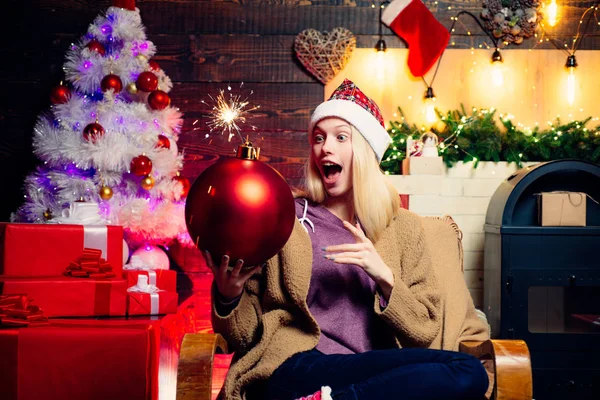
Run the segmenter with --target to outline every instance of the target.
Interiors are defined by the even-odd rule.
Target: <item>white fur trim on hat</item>
[[[312,114],[308,132],[311,137],[313,130],[317,123],[327,117],[337,117],[342,119],[353,125],[359,131],[369,144],[374,151],[380,163],[386,150],[392,140],[385,129],[371,113],[359,105],[349,100],[337,99],[333,99],[324,102],[319,105]]]

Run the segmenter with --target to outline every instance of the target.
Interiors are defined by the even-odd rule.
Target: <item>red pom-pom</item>
[[[149,71],[145,71],[140,74],[137,79],[136,85],[139,90],[147,92],[151,92],[157,89],[158,85],[158,79],[155,74]]]
[[[148,103],[150,107],[154,110],[162,110],[166,108],[170,103],[170,99],[169,95],[165,92],[160,90],[155,90],[149,95],[148,99]]]
[[[50,99],[52,104],[62,104],[67,103],[70,98],[71,94],[71,92],[69,88],[61,84],[53,88],[51,92]]]
[[[105,92],[111,89],[113,89],[114,93],[116,94],[120,92],[122,90],[123,86],[122,82],[119,76],[118,76],[114,74],[109,74],[102,79],[101,84],[101,88],[103,92]]]
[[[88,124],[84,129],[83,132],[83,136],[85,140],[94,142],[95,143],[96,139],[104,135],[105,131],[105,129],[98,123],[96,122]]]
[[[158,137],[158,141],[156,145],[156,147],[170,149],[170,142],[168,138],[164,135],[159,135]]]
[[[173,178],[174,180],[179,182],[182,186],[181,197],[183,198],[187,197],[188,194],[190,189],[190,183],[188,179],[182,176],[178,175]]]
[[[152,161],[148,157],[144,155],[140,155],[132,159],[130,166],[130,170],[134,175],[141,176],[149,175],[152,169]]]
[[[158,72],[161,69],[159,64],[155,61],[154,60],[150,60],[149,63],[149,68],[154,71]]]
[[[101,55],[104,56],[106,52],[105,47],[100,42],[95,39],[93,39],[85,46],[92,51],[95,51]]]

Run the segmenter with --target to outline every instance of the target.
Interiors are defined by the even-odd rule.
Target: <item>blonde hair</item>
[[[385,176],[380,167],[376,156],[372,148],[356,128],[351,124],[352,136],[353,159],[352,168],[352,183],[354,211],[360,222],[367,236],[371,241],[376,242],[383,231],[389,224],[394,215],[398,214],[400,207],[400,199],[397,191]],[[325,188],[312,151],[311,151],[305,167],[304,190],[295,190],[295,197],[303,196],[317,203],[323,203],[328,195]]]

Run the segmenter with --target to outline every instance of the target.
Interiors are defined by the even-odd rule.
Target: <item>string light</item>
[[[437,120],[437,115],[435,110],[435,106],[436,98],[433,92],[433,87],[427,87],[424,98],[424,103],[423,114],[424,112],[426,122],[430,125],[434,124]]]
[[[387,46],[385,40],[383,39],[382,28],[382,21],[381,23],[382,16],[382,12],[386,5],[390,3],[387,1],[385,1],[380,4],[379,9],[379,23],[378,27],[379,31],[379,39],[376,44],[375,48],[379,56],[380,55],[384,55],[387,50]]]
[[[502,69],[503,59],[500,52],[498,48],[496,48],[492,55],[491,61],[492,65],[492,81],[494,85],[498,87],[503,85],[504,81],[504,76]]]
[[[375,46],[376,54],[377,54],[376,61],[377,65],[376,66],[378,77],[381,81],[384,77],[385,73],[385,55],[387,50],[387,46],[382,33],[382,26],[383,22],[381,22],[382,12],[385,7],[385,5],[390,3],[387,1],[385,1],[380,4],[379,9],[379,23],[378,27],[379,31],[379,38]]]
[[[569,55],[566,62],[565,66],[568,74],[567,79],[567,99],[569,106],[573,105],[575,98],[575,69],[578,65],[576,60],[575,55]]]

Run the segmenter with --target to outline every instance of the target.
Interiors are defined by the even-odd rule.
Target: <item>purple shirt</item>
[[[305,215],[305,199],[296,199],[296,214],[302,224],[307,230],[312,242],[313,258],[312,272],[307,302],[310,311],[322,330],[317,349],[326,354],[348,354],[364,352],[378,347],[375,342],[378,319],[374,311],[374,295],[377,284],[357,265],[339,264],[324,258],[325,252],[322,248],[332,245],[355,243],[355,238],[344,226],[340,219],[324,207],[306,200],[307,206]]]

